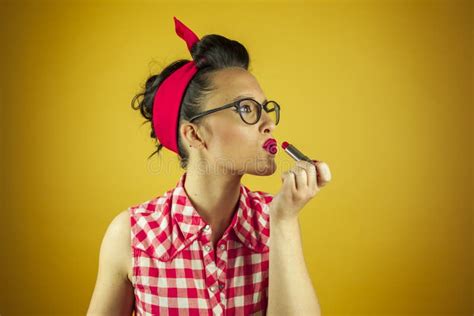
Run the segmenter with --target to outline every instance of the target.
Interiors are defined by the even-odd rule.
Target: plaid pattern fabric
[[[268,206],[273,198],[271,194],[260,191],[251,191],[241,183],[239,205],[228,228],[214,250],[211,240],[211,229],[195,210],[184,189],[185,172],[174,188],[155,198],[129,208],[131,219],[131,231],[133,258],[133,281],[135,300],[135,315],[265,315],[268,294],[269,244],[269,217]]]

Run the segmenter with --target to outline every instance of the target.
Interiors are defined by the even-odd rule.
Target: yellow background
[[[0,229],[1,252],[0,315],[85,315],[95,283],[100,243],[111,218],[128,207],[161,194],[175,185],[182,172],[174,154],[164,150],[160,158],[145,159],[154,149],[148,124],[129,104],[149,75],[176,59],[190,57],[184,42],[174,33],[173,16],[177,16],[200,36],[214,32],[239,41],[249,49],[252,70],[267,96],[282,104],[282,120],[274,134],[279,141],[287,140],[311,157],[327,162],[334,178],[301,212],[305,257],[324,315],[372,314],[473,315],[473,273],[472,127],[473,108],[473,1],[424,1],[224,2],[88,1],[43,2],[3,1],[0,6],[1,44],[1,208]],[[280,185],[279,175],[294,162],[280,150],[277,173],[270,177],[244,176],[243,183],[252,189],[276,193]]]

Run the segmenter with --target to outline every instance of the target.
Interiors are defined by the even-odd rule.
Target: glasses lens
[[[259,107],[257,103],[253,100],[247,99],[249,100],[241,100],[239,103],[239,113],[241,117],[246,123],[250,124],[254,124],[257,122],[259,115]]]
[[[279,121],[279,117],[280,111],[279,106],[276,102],[272,101],[270,101],[264,106],[266,113],[267,111],[268,116],[272,119],[275,124],[276,125],[277,125]]]

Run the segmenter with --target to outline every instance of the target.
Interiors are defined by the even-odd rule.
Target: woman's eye
[[[240,111],[244,113],[248,113],[252,111],[251,110],[250,106],[246,105],[241,105],[239,108]]]

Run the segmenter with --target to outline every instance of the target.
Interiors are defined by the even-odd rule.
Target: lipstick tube
[[[282,147],[285,152],[295,160],[297,161],[302,160],[309,162],[313,164],[316,162],[318,162],[318,160],[313,160],[308,157],[305,155],[294,146],[285,141],[285,142],[282,143]]]

